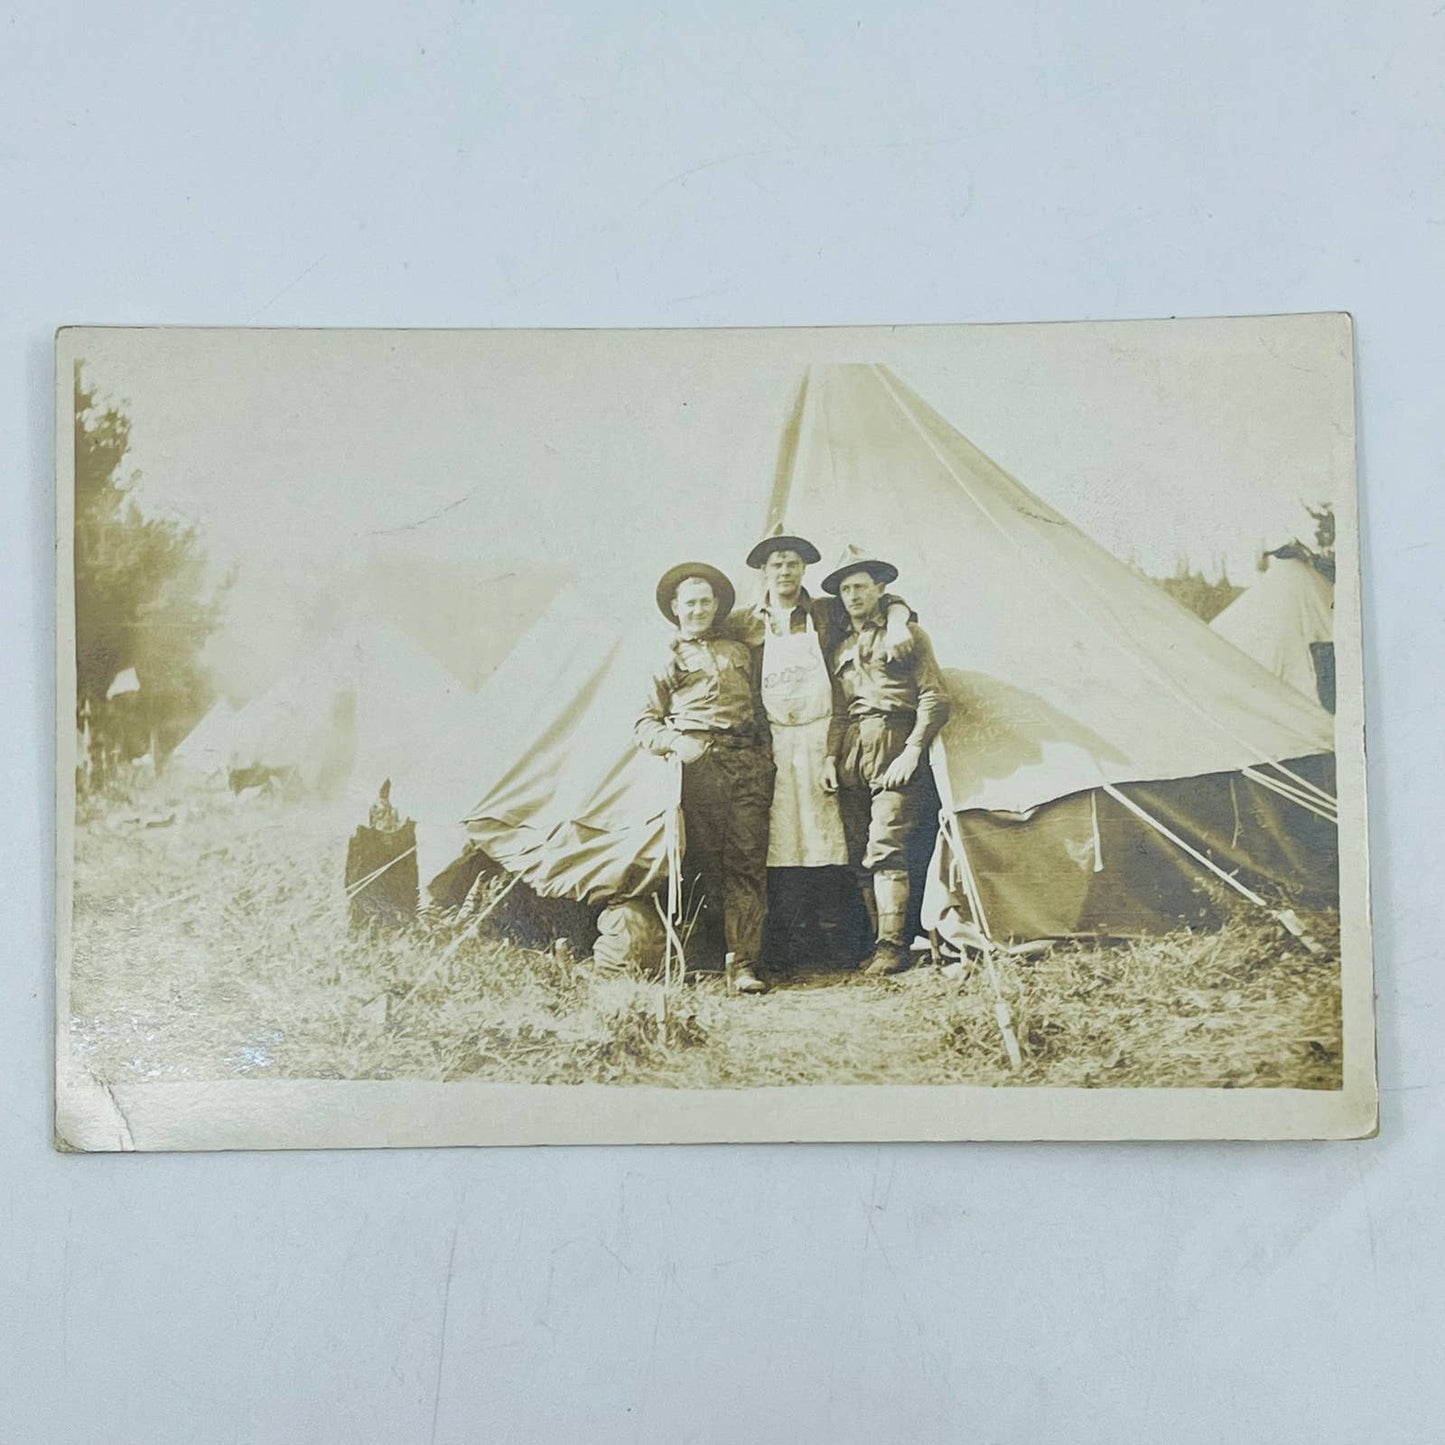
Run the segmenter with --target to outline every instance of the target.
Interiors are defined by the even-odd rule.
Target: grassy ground
[[[1043,957],[999,966],[1024,1056],[1020,1072],[1010,1070],[995,1017],[993,991],[976,968],[952,975],[929,965],[883,981],[805,970],[761,999],[730,998],[711,977],[672,994],[665,1022],[659,1018],[660,986],[650,979],[606,973],[586,958],[481,936],[444,958],[456,926],[438,923],[397,937],[349,938],[341,883],[348,819],[304,804],[157,793],[86,811],[78,827],[70,1040],[79,1062],[105,1082],[243,1077],[482,1079],[512,1082],[631,1082],[695,1087],[848,1082],[1338,1088],[1342,1078],[1337,928],[1331,914],[1307,919],[1327,956],[1307,956],[1268,918],[1242,913],[1218,934],[1181,934],[1115,946],[1064,944]]]

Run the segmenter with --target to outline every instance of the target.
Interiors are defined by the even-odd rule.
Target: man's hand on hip
[[[684,734],[680,734],[672,745],[671,752],[684,764],[694,763],[703,757],[706,751],[706,745],[704,741],[696,737]]]

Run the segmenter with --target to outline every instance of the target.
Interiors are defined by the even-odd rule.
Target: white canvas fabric
[[[1266,572],[1211,622],[1212,629],[1287,684],[1313,699],[1317,696],[1317,679],[1311,645],[1333,641],[1333,589],[1329,581],[1307,562],[1294,558],[1271,558]]]
[[[880,365],[813,367],[799,396],[770,498],[758,487],[759,536],[778,528],[810,538],[829,557],[852,541],[901,567],[897,590],[921,614],[954,699],[954,714],[935,747],[935,770],[947,806],[1017,814],[1100,785],[1188,778],[1332,751],[1332,718],[1318,705],[1278,680],[1031,494]],[[635,749],[632,730],[648,673],[666,640],[655,619],[636,639],[607,624],[578,595],[567,593],[534,627],[478,694],[487,722],[477,738],[487,782],[466,826],[485,851],[545,894],[594,900],[653,888],[666,872],[664,827],[678,794],[674,768]]]
[[[418,761],[427,757],[434,740],[450,734],[466,703],[467,691],[458,680],[400,630],[384,621],[360,622],[329,646],[304,651],[286,670],[280,681],[254,701],[218,722],[200,742],[209,755],[224,751],[225,766],[234,770],[258,767],[293,770],[305,787],[314,788],[326,781],[343,788],[349,802],[361,806],[374,799],[382,780],[419,777]],[[394,800],[404,813],[408,802],[403,790]]]
[[[585,597],[570,589],[560,595],[478,693],[476,718],[480,728],[470,756],[482,751],[481,772],[492,780],[466,818],[467,830],[488,854],[545,896],[570,897],[591,901],[652,891],[666,875],[665,830],[679,803],[680,773],[677,765],[636,748],[632,729],[645,696],[647,680],[667,646],[668,630],[657,617],[628,633],[608,623]]]
[[[222,698],[216,701],[201,720],[172,752],[169,766],[187,771],[203,778],[209,778],[225,772],[236,732],[236,722],[242,710],[232,705],[228,699]]]

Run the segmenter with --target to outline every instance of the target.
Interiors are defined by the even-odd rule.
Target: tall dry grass
[[[1188,933],[1110,946],[1068,943],[1033,961],[1001,961],[997,976],[1015,1022],[1024,1062],[1015,1074],[1003,1051],[992,988],[976,966],[955,977],[930,966],[885,981],[805,971],[761,999],[732,998],[710,977],[665,996],[656,980],[604,971],[587,956],[590,939],[559,948],[525,947],[484,930],[449,953],[460,924],[428,917],[404,933],[349,934],[342,878],[350,820],[330,810],[262,796],[244,801],[161,785],[89,801],[77,827],[71,1039],[77,1059],[105,1082],[236,1077],[464,1079],[544,1083],[638,1083],[706,1087],[828,1082],[958,1083],[1130,1087],[1339,1087],[1341,1042],[1337,937],[1328,914],[1307,920],[1327,954],[1309,956],[1267,917],[1241,911],[1218,933]]]

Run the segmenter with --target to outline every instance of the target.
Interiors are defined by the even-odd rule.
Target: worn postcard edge
[[[406,1147],[556,1144],[1053,1140],[1362,1139],[1379,1132],[1369,874],[1359,532],[1358,384],[1352,316],[1332,312],[1351,362],[1350,477],[1337,502],[1336,664],[1338,685],[1336,750],[1340,829],[1343,1086],[1340,1090],[1070,1089],[1013,1087],[862,1085],[696,1090],[590,1085],[507,1085],[464,1082],[245,1080],[107,1085],[79,1066],[69,1047],[71,928],[74,873],[75,731],[73,368],[80,340],[88,330],[158,329],[64,327],[56,332],[56,750],[55,1145],[62,1152]],[[1184,321],[1026,323],[1035,326],[1190,325]]]

